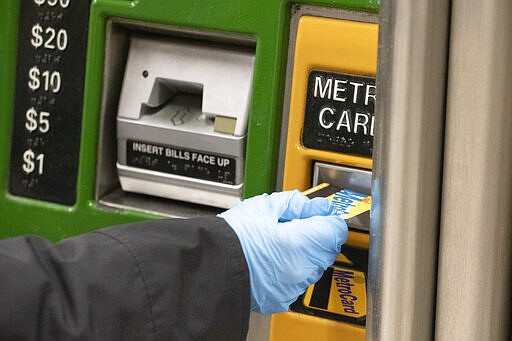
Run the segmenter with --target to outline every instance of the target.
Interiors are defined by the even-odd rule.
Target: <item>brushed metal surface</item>
[[[439,270],[435,340],[510,340],[512,244],[512,87],[512,2],[508,0],[496,0],[474,1],[452,0],[452,9],[445,156],[439,262]]]
[[[376,129],[372,189],[373,206],[371,216],[368,298],[367,341],[432,340],[433,334],[438,234],[441,187],[442,151],[447,55],[449,1],[441,0],[393,0],[382,0],[379,21],[379,59],[377,79]]]
[[[371,187],[372,173],[368,170],[320,162],[315,162],[313,166],[313,186],[326,182],[334,186],[345,188],[367,195],[371,195]]]

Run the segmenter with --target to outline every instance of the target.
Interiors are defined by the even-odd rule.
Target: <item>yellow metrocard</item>
[[[327,197],[327,199],[331,200],[334,205],[337,209],[340,216],[345,219],[349,219],[365,212],[370,211],[371,207],[371,197],[360,193],[345,189],[341,189],[341,190]]]
[[[364,272],[348,268],[344,268],[333,266],[328,269],[320,281],[310,286],[306,291],[303,302],[304,306],[309,308],[347,317],[358,319],[366,316],[366,282]]]
[[[318,197],[325,197],[330,200],[337,209],[337,213],[346,220],[349,226],[367,230],[367,227],[361,226],[369,224],[369,215],[371,207],[371,196],[363,194],[343,188],[333,186],[328,183],[322,183],[303,192],[306,195],[311,198]],[[354,220],[355,217],[359,218],[367,215],[366,221],[361,221],[360,219]]]

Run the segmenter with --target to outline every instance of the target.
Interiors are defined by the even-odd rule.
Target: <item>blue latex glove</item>
[[[251,292],[251,311],[269,314],[286,311],[291,304],[313,283],[319,280],[325,269],[335,261],[342,244],[346,241],[348,232],[347,226],[343,219],[335,214],[335,209],[326,198],[309,199],[298,191],[276,193],[260,195],[243,201],[236,206],[218,215],[226,220],[236,233],[240,241],[249,268]]]

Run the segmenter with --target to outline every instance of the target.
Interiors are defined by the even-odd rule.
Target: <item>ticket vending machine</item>
[[[328,186],[347,189],[371,196],[371,175],[373,140],[375,120],[374,107],[376,95],[375,80],[377,61],[378,26],[375,16],[337,10],[308,7],[295,12],[291,21],[287,84],[289,102],[285,103],[281,156],[282,186],[284,190],[298,189],[310,193],[309,188]],[[362,219],[349,221],[349,238],[335,264],[326,271],[320,281],[311,286],[291,307],[289,312],[274,315],[271,324],[271,340],[329,340],[341,337],[346,340],[364,340],[365,336],[369,214]]]
[[[315,62],[319,66],[310,81],[317,96],[308,105],[317,106],[322,101],[356,100],[355,107],[362,105],[356,121],[345,123],[345,117],[336,122],[333,108],[322,111],[324,127],[353,124],[354,136],[364,133],[367,152],[374,118],[365,107],[374,105],[375,89],[369,78],[373,71],[336,68],[339,44],[326,41],[313,47],[315,37],[336,38],[340,26],[356,24],[350,31],[357,34],[359,24],[371,21],[379,6],[373,1],[314,1],[319,11],[305,20],[306,29],[298,31],[291,25],[310,4],[306,1],[227,2],[215,1],[207,7],[203,2],[176,1],[171,4],[157,1],[128,1],[10,0],[1,3],[1,8],[9,20],[2,22],[2,29],[10,39],[2,40],[1,118],[2,140],[0,158],[3,196],[0,201],[1,219],[11,222],[0,234],[6,236],[35,231],[56,240],[106,225],[163,216],[188,217],[215,213],[232,206],[244,198],[281,188],[277,174],[283,160],[279,156],[280,135],[284,104],[297,104],[288,97],[287,69],[297,41],[296,70]],[[344,164],[370,169],[368,152]],[[363,33],[362,40],[350,38],[343,43],[353,45],[345,52],[356,51],[366,38]],[[318,63],[310,57],[318,46],[325,61]],[[347,19],[329,21],[339,13],[348,12]],[[301,166],[305,173],[296,176],[309,178],[311,169]],[[23,222],[13,218],[20,209],[24,212]],[[287,188],[309,186],[286,183]],[[317,142],[311,134],[312,149]],[[313,121],[306,128],[316,129]],[[295,118],[287,121],[292,128]],[[294,99],[307,95],[296,93]]]
[[[353,190],[368,194],[371,165],[371,143],[374,121],[377,2],[372,0],[226,1],[103,0],[91,1],[57,0],[9,0],[0,2],[0,11],[5,17],[0,26],[7,38],[0,41],[0,238],[30,233],[41,235],[55,241],[106,226],[146,219],[169,217],[190,217],[217,213],[248,197],[278,189],[309,188],[317,183],[345,179]],[[368,223],[364,221],[349,236],[354,253],[339,257],[342,264],[357,263],[358,281],[364,287]],[[322,330],[330,336],[340,326],[351,326],[359,336],[365,328],[362,298],[355,309],[357,316],[348,316],[355,325],[321,318],[326,324]],[[249,339],[269,339],[269,323],[254,324],[252,318]],[[303,321],[297,324],[297,330],[318,331],[306,306]],[[272,323],[272,333],[279,333],[282,318],[278,316]],[[343,141],[338,131],[351,130],[350,140]],[[290,151],[280,156],[281,139]],[[311,115],[304,119],[305,105]]]
[[[323,183],[372,196],[374,210],[371,217],[350,221],[350,237],[333,267],[285,313],[274,315],[271,322],[253,313],[247,340],[406,340],[510,340],[511,218],[509,209],[512,166],[511,115],[512,3],[508,0],[465,1],[461,0],[133,0],[1,0],[0,9],[0,238],[35,233],[55,241],[110,225],[140,220],[215,214],[242,199],[278,189],[307,189]],[[379,16],[379,63],[376,81],[377,12]]]

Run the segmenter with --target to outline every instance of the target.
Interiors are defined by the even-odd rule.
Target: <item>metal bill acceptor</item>
[[[118,158],[117,167],[120,182],[123,190],[220,207],[229,208],[238,202],[242,195],[244,160],[249,105],[251,93],[254,53],[249,49],[193,40],[174,39],[133,35],[130,39],[130,46],[117,117]]]

